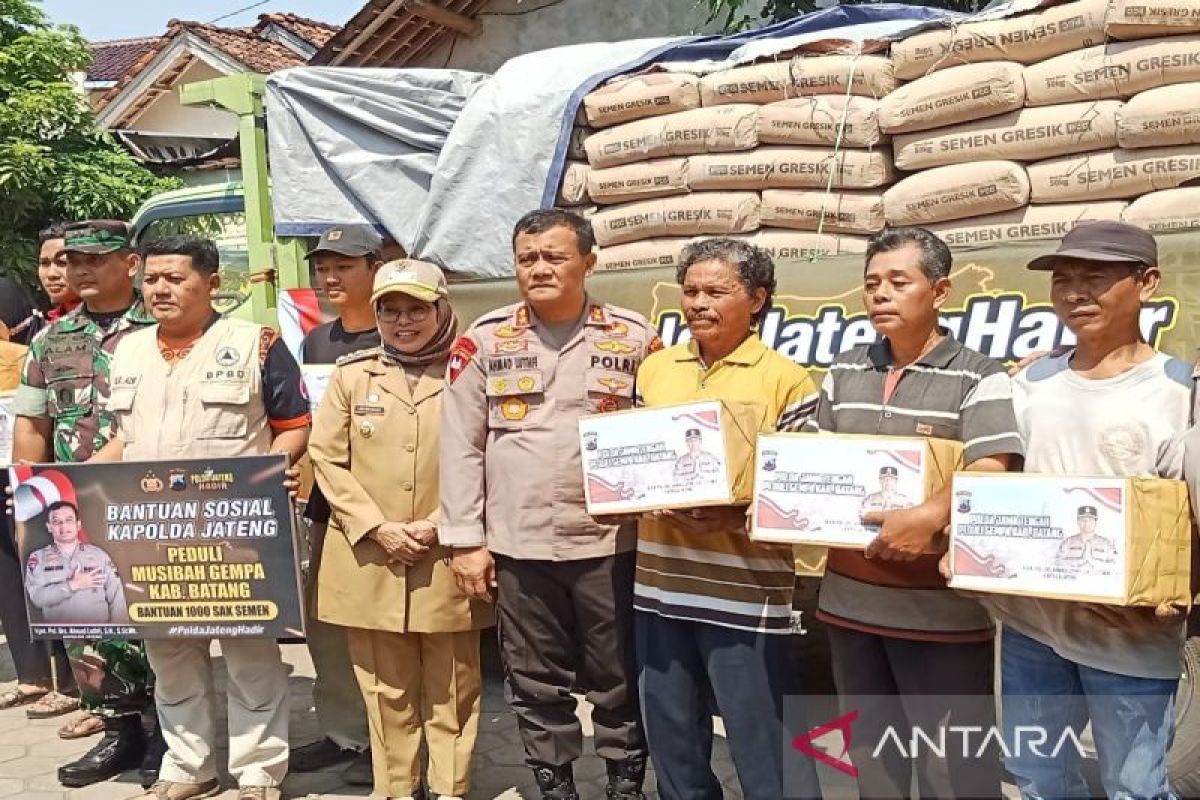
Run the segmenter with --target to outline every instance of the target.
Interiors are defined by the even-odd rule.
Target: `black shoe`
[[[374,782],[372,755],[370,747],[365,750],[357,753],[349,765],[341,772],[344,783],[354,786],[372,786]],[[418,796],[414,794],[414,800],[419,800]]]
[[[573,778],[573,768],[571,764],[556,766],[541,764],[533,768],[534,775],[543,800],[580,800]]]
[[[113,777],[126,770],[137,768],[141,765],[147,749],[147,740],[139,714],[104,718],[104,734],[99,743],[77,760],[58,768],[58,779],[62,785],[72,788],[84,787]]]
[[[156,719],[148,740],[145,754],[140,769],[140,781],[143,788],[148,789],[159,780],[160,769],[162,760],[168,749]]]
[[[319,771],[335,765],[351,761],[358,753],[352,749],[344,749],[327,737],[292,750],[289,759],[289,771],[301,773]]]
[[[608,779],[606,789],[606,797],[610,800],[646,800],[642,790],[645,775],[646,763],[644,759],[628,759],[620,761],[606,760],[606,766]]]

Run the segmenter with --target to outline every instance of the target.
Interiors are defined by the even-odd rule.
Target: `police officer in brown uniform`
[[[489,598],[495,586],[500,645],[509,701],[516,713],[526,755],[544,799],[576,800],[572,764],[582,751],[582,733],[571,690],[585,691],[592,705],[596,752],[607,761],[609,798],[641,798],[646,752],[638,711],[632,633],[632,595],[635,535],[634,527],[611,525],[586,514],[577,419],[582,414],[612,411],[632,406],[635,374],[643,358],[661,345],[642,315],[595,301],[586,294],[583,282],[595,265],[594,238],[589,222],[567,211],[531,211],[516,224],[513,240],[521,302],[483,315],[451,349],[441,431],[441,543],[454,548],[452,567],[463,590],[472,597]]]

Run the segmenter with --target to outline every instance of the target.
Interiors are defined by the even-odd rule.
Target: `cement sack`
[[[1119,221],[1127,204],[1120,201],[1102,201],[1096,203],[1033,205],[1005,212],[974,218],[932,224],[927,227],[953,248],[964,248],[1001,245],[1013,241],[1058,240],[1076,224],[1083,221]]]
[[[763,249],[771,256],[777,270],[802,267],[819,258],[838,255],[865,253],[868,238],[835,234],[802,232],[786,230],[763,229],[744,239]]]
[[[595,127],[605,127],[642,118],[667,114],[700,107],[699,78],[691,73],[659,73],[644,74],[616,80],[598,88],[584,97],[583,104],[589,123]]]
[[[1136,95],[1126,103],[1117,116],[1117,141],[1121,148],[1142,148],[1158,146],[1200,144],[1200,83],[1188,83],[1147,90]]]
[[[1134,198],[1150,192],[1177,187],[1183,181],[1200,176],[1200,146],[1150,148],[1131,150],[1122,149],[1047,160],[1027,166],[1034,202],[1072,202],[1086,200]]]
[[[888,133],[920,131],[989,117],[1019,109],[1024,105],[1025,91],[1022,65],[1012,62],[990,62],[957,66],[930,74],[898,88],[879,102],[878,123],[881,130]]]
[[[1010,161],[991,160],[934,168],[908,177],[886,191],[883,197],[885,216],[889,225],[919,225],[998,213],[1027,205],[1030,195],[1030,185],[1024,167]]]
[[[567,156],[569,160],[586,161],[587,157],[586,149],[584,144],[587,138],[594,133],[594,130],[585,126],[574,126],[571,135],[568,145]]]
[[[838,143],[839,131],[841,136],[840,147],[873,147],[883,140],[877,118],[878,101],[873,98],[839,95],[819,95],[774,102],[761,107],[758,119],[759,141],[764,144],[833,146]]]
[[[879,98],[893,90],[897,85],[892,65],[887,57],[875,55],[823,55],[819,56],[797,56],[790,59],[741,67],[709,74],[700,79],[701,102],[705,107],[733,103],[753,103],[764,104],[801,96],[848,94]]]
[[[749,150],[758,145],[757,128],[758,105],[738,104],[709,109],[701,108],[632,122],[606,129],[587,138],[585,145],[590,164],[598,169],[652,158],[714,152]]]
[[[693,194],[643,201],[610,207],[596,213],[591,219],[598,242],[602,247],[664,236],[689,236],[744,233],[756,230],[760,223],[760,198],[754,193],[714,193]]]
[[[1200,35],[1186,36],[1117,43],[1068,53],[1028,67],[1025,72],[1027,106],[1038,106],[1092,99],[1128,97],[1150,88],[1200,80]]]
[[[561,186],[555,203],[560,206],[576,206],[585,205],[589,202],[588,191],[588,175],[591,168],[584,162],[568,162],[565,167]]]
[[[1113,0],[1107,19],[1106,31],[1111,38],[1122,39],[1135,39],[1200,32],[1200,0],[1170,0],[1166,2],[1156,2],[1144,0]]]
[[[650,268],[675,268],[679,262],[682,249],[692,240],[686,237],[662,238],[639,241],[599,248],[597,252],[597,269],[604,271],[624,270]]]
[[[780,190],[770,189],[762,193],[761,219],[764,226],[805,230],[866,234],[876,233],[885,226],[882,192],[839,192]]]
[[[763,147],[744,153],[702,155],[688,159],[688,185],[693,190],[758,190],[770,188],[826,188],[833,172],[832,188],[874,188],[890,183],[894,177],[892,161],[887,151],[846,150],[836,151],[828,148],[810,147]]]
[[[1192,230],[1200,228],[1200,187],[1185,187],[1163,190],[1146,194],[1130,203],[1122,216],[1122,220],[1155,233],[1164,233],[1183,230]]]
[[[1035,13],[989,21],[968,23],[918,34],[892,44],[891,55],[896,77],[901,80],[912,80],[933,71],[960,64],[990,61],[1013,61],[1024,64],[1032,64],[1057,55],[1104,43],[1104,23],[1108,0],[1076,0]]]
[[[612,204],[686,193],[688,189],[688,158],[670,158],[640,162],[604,169],[592,169],[588,176],[587,192],[593,201],[603,204]]]
[[[1116,145],[1116,117],[1122,105],[1118,100],[1067,104],[1038,108],[1028,108],[983,120],[918,133],[897,135],[893,141],[895,164],[899,169],[914,170],[991,158],[1018,160],[1037,160],[1055,156],[1111,148]]]

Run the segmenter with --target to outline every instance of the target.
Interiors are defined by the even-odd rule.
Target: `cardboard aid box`
[[[754,438],[762,428],[764,408],[712,400],[684,404],[646,408],[580,417],[579,424],[586,504],[589,515],[637,513],[659,509],[748,504],[752,496]]]
[[[759,436],[757,449],[752,540],[764,542],[819,545],[863,550],[878,534],[878,526],[863,524],[860,516],[867,511],[886,511],[918,505],[947,485],[953,473],[962,466],[962,445],[958,442],[928,438],[833,434],[797,434],[784,433]]]
[[[1180,481],[1145,478],[1111,478],[1013,474],[959,473],[953,479],[950,586],[957,589],[1129,606],[1153,606],[1165,601],[1189,605],[1191,520],[1186,485]]]

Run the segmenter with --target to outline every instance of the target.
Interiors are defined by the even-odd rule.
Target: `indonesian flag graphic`
[[[598,503],[618,502],[627,500],[633,496],[633,489],[626,488],[623,482],[615,484],[593,475],[588,475],[588,489],[591,502]]]
[[[46,469],[35,473],[32,467],[25,465],[12,467],[15,478],[15,484],[13,490],[13,507],[15,519],[19,522],[26,522],[45,512],[48,507],[57,502],[63,501],[68,502],[78,508],[76,491],[70,479],[61,471],[54,469]],[[86,543],[88,539],[81,526],[79,534],[79,540]]]
[[[801,514],[799,510],[786,510],[769,498],[761,497],[758,503],[756,516],[758,525],[765,528],[788,530],[807,530],[810,525],[809,519]]]
[[[922,454],[920,450],[867,449],[868,454],[873,455],[881,455],[898,465],[912,472],[920,472],[921,458]]]
[[[304,337],[315,328],[332,317],[322,306],[319,293],[311,287],[281,290],[278,296],[277,314],[281,336],[286,346],[298,363],[302,363],[301,354],[301,347]]]
[[[1071,487],[1063,490],[1065,494],[1082,493],[1096,503],[1112,511],[1120,513],[1123,507],[1123,493],[1121,488],[1107,488],[1099,489],[1087,487]]]
[[[952,571],[955,575],[986,577],[1005,577],[1008,571],[1005,565],[993,555],[983,555],[961,541],[955,541]]]
[[[675,415],[671,416],[673,421],[685,420],[689,420],[700,426],[705,427],[711,430],[719,430],[720,428],[718,411],[693,412]]]

